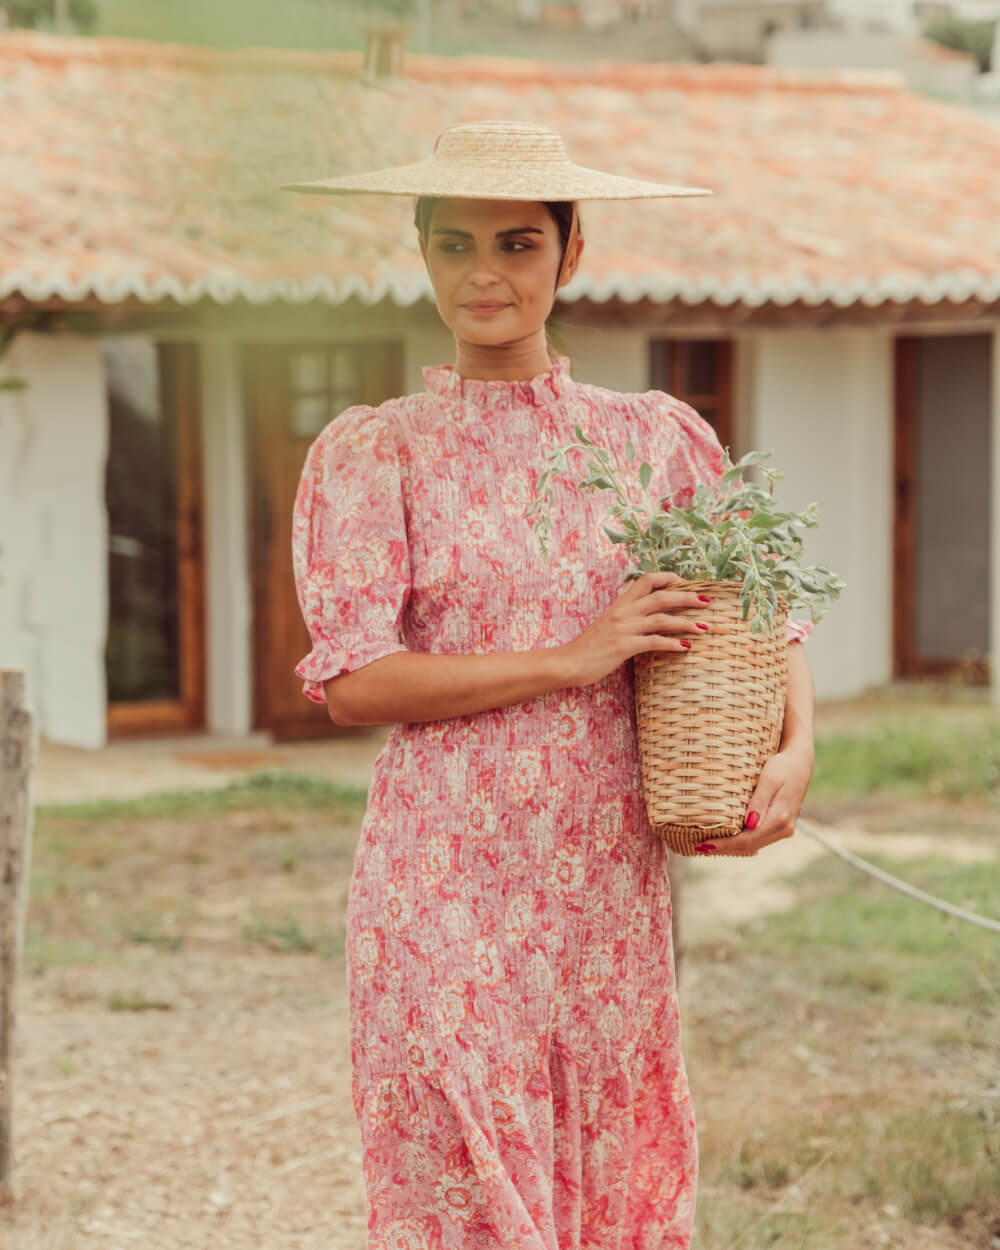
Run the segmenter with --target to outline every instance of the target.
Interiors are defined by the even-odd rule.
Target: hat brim
[[[312,181],[283,184],[279,189],[304,193],[339,195],[356,194],[521,201],[561,201],[616,200],[707,196],[713,193],[705,188],[662,184],[612,175],[568,162],[520,162],[444,161],[433,158],[423,162],[352,175]]]

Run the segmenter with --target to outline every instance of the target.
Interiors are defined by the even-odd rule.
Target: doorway
[[[162,344],[140,334],[105,338],[101,343],[108,397],[109,442],[105,481],[108,540],[109,617],[105,657],[109,734],[185,731],[204,726],[204,617],[198,352],[194,344]]]
[[[992,335],[976,334],[901,338],[895,342],[895,564],[894,623],[895,674],[898,678],[943,677],[960,671],[970,682],[987,684],[990,641],[990,477],[992,409]]]
[[[244,391],[251,425],[251,574],[253,603],[254,725],[280,739],[332,736],[353,732],[333,725],[325,708],[306,699],[293,669],[312,646],[297,603],[291,560],[292,509],[300,475],[310,445],[326,425],[347,407],[362,403],[375,406],[403,391],[403,349],[399,340],[358,343],[263,344],[245,347],[243,358]]]

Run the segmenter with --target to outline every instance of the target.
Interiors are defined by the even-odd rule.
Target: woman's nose
[[[469,280],[472,285],[482,287],[486,287],[494,284],[497,280],[497,273],[489,266],[482,263],[477,263],[470,272],[469,276]]]

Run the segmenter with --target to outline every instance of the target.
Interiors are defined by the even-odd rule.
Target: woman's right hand
[[[701,636],[709,628],[688,610],[704,607],[710,600],[696,593],[669,589],[682,580],[675,572],[645,573],[626,584],[609,607],[571,642],[562,647],[573,674],[572,685],[582,687],[597,683],[625,661],[641,651],[678,652],[691,648],[690,636]]]

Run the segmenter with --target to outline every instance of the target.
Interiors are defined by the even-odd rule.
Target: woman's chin
[[[524,343],[533,337],[537,331],[514,325],[502,325],[470,324],[463,319],[449,327],[456,339],[470,346],[486,348],[502,348]]]

